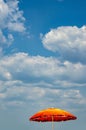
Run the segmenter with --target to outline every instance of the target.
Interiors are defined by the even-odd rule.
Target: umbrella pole
[[[54,117],[52,115],[52,130],[54,130]]]

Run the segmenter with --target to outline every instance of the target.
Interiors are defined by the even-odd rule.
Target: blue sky
[[[26,130],[51,129],[51,123],[34,123],[28,121],[29,117],[39,110],[50,107],[55,107],[67,110],[76,115],[79,118],[75,121],[72,121],[59,123],[55,123],[55,129],[67,130],[78,129],[78,130],[85,129],[86,111],[86,57],[86,4],[85,0],[80,1],[68,0],[0,0],[0,129],[5,130],[13,130],[17,129]]]

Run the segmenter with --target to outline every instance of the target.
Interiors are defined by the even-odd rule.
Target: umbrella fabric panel
[[[76,118],[74,115],[64,110],[59,109],[55,108],[47,108],[49,109],[42,110],[33,115],[30,119],[30,121],[34,121],[43,122],[48,122],[53,121],[57,122],[71,120],[75,120]]]

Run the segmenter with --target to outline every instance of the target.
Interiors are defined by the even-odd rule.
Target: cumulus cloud
[[[14,39],[13,35],[9,33],[7,37],[3,34],[2,30],[0,30],[0,46],[3,47],[7,45],[8,47],[14,40]]]
[[[83,26],[80,28],[76,26],[61,26],[63,27],[59,27],[55,29],[51,29],[50,32],[46,33],[43,37],[42,35],[42,42],[45,48],[54,52],[58,52],[60,54],[61,58],[65,59],[63,60],[68,60],[74,62],[79,62],[86,63],[86,26]]]
[[[20,11],[18,5],[19,1],[17,0],[12,1],[14,0],[12,0],[8,1],[10,0],[6,0],[6,3],[4,0],[0,0],[0,17],[1,15],[0,20],[0,28],[4,29],[5,28],[6,28],[12,31],[22,32],[25,31],[24,23],[25,19],[23,16],[23,11]]]
[[[86,75],[85,77],[86,69],[86,65],[84,64],[78,63],[74,64],[68,61],[66,61],[62,62],[57,59],[52,57],[32,56],[31,56],[26,53],[17,53],[10,56],[5,56],[1,58],[0,63],[0,104],[5,106],[9,106],[14,104],[14,106],[18,106],[18,101],[20,107],[22,104],[31,102],[35,103],[36,101],[41,105],[47,106],[47,104],[51,106],[51,105],[54,106],[58,100],[59,103],[59,106],[68,106],[69,103],[73,104],[84,105],[86,104],[85,99],[78,87],[85,87],[86,85]]]
[[[39,85],[36,86],[35,84],[23,83],[21,81],[15,80],[17,81],[12,81],[8,82],[10,81],[3,82],[1,83],[0,81],[0,85],[3,85],[4,88],[1,89],[0,94],[0,108],[4,106],[4,108],[11,106],[14,107],[19,107],[23,106],[22,107],[27,104],[34,105],[34,107],[38,104],[40,109],[40,107],[47,107],[51,106],[50,107],[54,106],[55,107],[58,101],[58,106],[61,107],[67,108],[70,109],[70,108],[72,109],[75,105],[76,103],[78,107],[79,106],[84,106],[86,105],[86,101],[85,98],[80,91],[81,90],[75,89],[76,90],[72,89],[64,90],[65,89],[60,89],[56,88],[56,89],[47,88],[44,86],[42,87]]]
[[[61,61],[55,58],[51,57],[47,57],[47,58],[39,56],[30,56],[26,53],[18,53],[11,56],[8,56],[1,59],[0,65],[2,72],[0,74],[2,78],[2,79],[7,80],[10,74],[11,80],[12,78],[15,79],[24,80],[28,82],[33,82],[38,81],[44,79],[44,81],[51,82],[57,83],[57,79],[60,80],[72,82],[77,83],[86,83],[86,79],[85,75],[86,71],[86,65],[79,63],[74,64],[68,61],[61,62]],[[4,73],[3,71],[4,69]]]
[[[1,30],[0,31],[0,42],[1,40],[0,45],[3,43],[6,43],[6,38],[3,34]]]
[[[26,29],[24,24],[25,20],[25,18],[23,16],[23,11],[20,10],[18,4],[19,4],[19,0],[13,0],[15,1],[11,0],[9,0],[3,1],[5,0],[0,0],[0,48],[1,48],[0,50],[4,51],[3,50],[4,46],[8,45],[7,46],[11,45],[12,41],[13,43],[14,37],[12,33],[14,32],[18,32],[21,33],[25,32]]]

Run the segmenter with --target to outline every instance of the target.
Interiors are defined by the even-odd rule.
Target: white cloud
[[[20,106],[24,104],[29,104],[30,102],[34,104],[38,104],[43,107],[43,106],[48,107],[47,105],[51,106],[55,106],[58,102],[59,103],[59,107],[71,107],[69,104],[73,104],[72,105],[72,109],[76,103],[79,106],[84,106],[86,103],[85,99],[86,99],[84,94],[82,97],[82,93],[80,90],[81,87],[85,87],[86,85],[86,75],[85,77],[86,69],[86,65],[84,65],[80,63],[72,63],[67,61],[63,62],[62,62],[55,58],[51,57],[31,56],[25,53],[19,53],[9,56],[5,56],[0,59],[0,103],[2,107],[13,105],[16,106]],[[18,101],[19,103],[21,105],[18,105]]]
[[[8,29],[12,31],[22,32],[26,30],[25,29],[23,25],[23,23],[14,23],[16,22],[12,23],[10,23],[12,22],[8,23]]]
[[[12,43],[14,39],[12,34],[9,33],[7,37],[5,36],[1,30],[0,31],[0,46],[2,46],[2,47],[7,45],[8,46]]]
[[[42,78],[45,81],[50,82],[57,83],[57,81],[65,81],[75,83],[86,83],[86,79],[85,75],[86,71],[86,66],[85,64],[77,63],[74,64],[68,61],[61,62],[61,61],[55,58],[51,57],[47,57],[47,58],[39,56],[30,56],[26,53],[16,53],[18,54],[14,54],[11,56],[6,56],[2,58],[0,62],[1,74],[0,74],[3,79],[6,80],[8,79],[8,73],[14,79],[24,80],[28,82],[42,81]]]
[[[19,4],[19,0],[13,0],[15,1],[11,0],[9,0],[3,1],[5,0],[0,0],[0,51],[1,49],[0,54],[2,54],[4,47],[5,45],[5,47],[11,45],[11,44],[14,40],[13,32],[25,33],[26,29],[25,24],[24,26],[25,18],[23,16],[23,11],[20,10],[18,4]]]
[[[42,41],[45,48],[54,52],[58,52],[61,56],[63,59],[75,62],[79,62],[86,63],[86,26],[81,26],[83,27],[79,28],[75,26],[71,27],[73,26],[61,26],[63,27],[59,27],[55,29],[51,29],[50,32],[46,33],[43,37],[42,35]]]
[[[7,26],[9,30],[20,32],[24,32],[26,30],[24,26],[25,17],[24,19],[23,15],[23,11],[20,11],[18,5],[19,1],[17,0],[15,1],[8,1],[7,4],[9,8],[9,12],[8,17],[9,18],[8,25]]]
[[[4,35],[2,30],[0,30],[0,56],[4,55],[3,54],[3,49],[10,46],[14,40],[14,39],[13,35],[9,33],[8,35],[7,33],[7,36]]]
[[[0,20],[0,28],[5,29],[6,28],[12,31],[22,32],[25,31],[24,23],[25,19],[23,16],[23,11],[20,11],[18,5],[19,1],[17,0],[13,0],[15,1],[11,0],[9,0],[11,1],[7,0],[7,2],[4,2],[4,0],[0,0],[0,17],[1,15]]]
[[[5,0],[0,0],[0,28],[4,28],[6,26],[6,22],[5,24],[9,11],[9,9],[8,5],[3,1]]]
[[[1,30],[0,31],[0,46],[3,42],[3,44],[6,43],[6,38],[3,34]]]
[[[58,103],[58,107],[70,108],[71,107],[71,110],[77,103],[77,107],[84,106],[86,105],[86,100],[84,99],[86,99],[78,89],[70,89],[66,90],[68,89],[63,90],[65,89],[61,89],[55,88],[57,89],[47,88],[44,86],[43,87],[39,86],[35,86],[34,84],[24,83],[17,80],[16,82],[12,81],[11,80],[8,84],[8,81],[4,82],[4,80],[1,85],[1,81],[0,83],[0,86],[3,85],[4,88],[0,92],[0,106],[3,106],[5,108],[9,106],[21,107],[22,105],[22,107],[27,104],[27,105],[31,104],[30,105],[34,104],[32,105],[35,107],[39,105],[39,109],[41,107],[50,107],[55,106],[53,107],[57,106],[57,102]],[[71,103],[72,107],[70,106]]]

